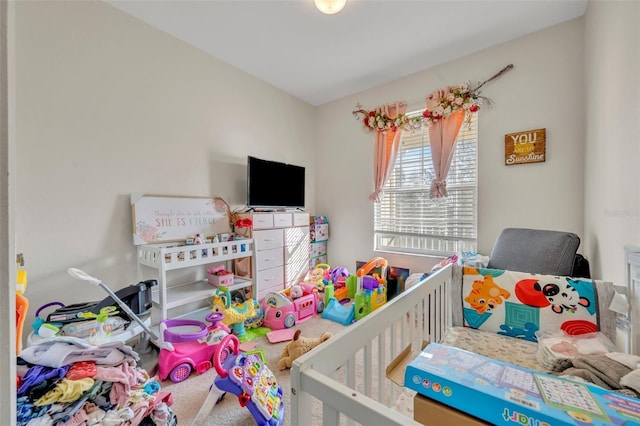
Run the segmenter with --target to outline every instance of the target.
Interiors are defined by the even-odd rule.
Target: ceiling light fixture
[[[315,5],[322,13],[329,14],[334,14],[340,12],[344,7],[346,3],[346,0],[314,0]]]

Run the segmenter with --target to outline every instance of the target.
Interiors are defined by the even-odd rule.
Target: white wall
[[[405,100],[416,109],[423,109],[425,96],[437,88],[469,81],[482,81],[512,62],[514,69],[486,86],[482,93],[495,101],[493,108],[484,107],[479,113],[479,197],[478,244],[479,252],[489,254],[499,231],[506,227],[523,227],[571,231],[583,235],[584,118],[583,70],[584,54],[583,36],[584,20],[580,18],[574,20],[412,75],[396,81],[320,107],[317,120],[318,144],[318,171],[324,176],[317,190],[317,206],[330,220],[329,263],[351,266],[357,261],[383,254],[392,264],[408,267],[417,272],[427,270],[440,259],[414,256],[394,256],[373,252],[373,206],[367,198],[373,187],[373,136],[363,131],[351,113],[357,103],[368,109],[398,100]],[[547,162],[512,166],[504,166],[504,135],[509,133],[546,127],[547,137]]]
[[[0,295],[0,310],[5,316],[0,326],[0,340],[6,349],[4,354],[7,359],[12,359],[15,354],[16,330],[16,311],[15,284],[16,280],[15,255],[15,246],[14,217],[11,208],[14,202],[15,156],[15,127],[14,56],[14,4],[7,2],[0,2],[0,9],[0,170],[4,170],[0,175],[0,245]],[[12,362],[2,362],[0,368],[0,382],[4,384],[0,390],[0,423],[9,424],[16,415],[16,364]]]
[[[587,9],[585,38],[586,50],[586,90],[585,237],[586,255],[592,260],[592,268],[596,274],[620,284],[625,284],[624,265],[624,245],[640,245],[640,30],[640,1],[615,2],[591,1]]]
[[[18,250],[25,254],[29,281],[27,293],[31,303],[30,315],[42,304],[60,299],[64,304],[102,299],[107,296],[103,291],[71,278],[65,273],[68,267],[79,267],[100,278],[115,289],[137,282],[129,198],[130,192],[201,196],[221,196],[234,206],[246,204],[246,155],[287,162],[307,167],[307,206],[313,212],[315,197],[314,162],[315,108],[245,73],[207,55],[101,2],[18,2],[16,11],[17,143],[16,241]]]

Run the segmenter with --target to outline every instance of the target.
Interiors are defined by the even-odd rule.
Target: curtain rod
[[[480,85],[471,91],[477,92],[486,84],[496,79],[514,67],[513,64],[509,64],[502,69],[491,77],[479,84]],[[356,106],[357,109],[351,112],[355,115],[359,113],[367,114],[369,112],[362,109],[360,104],[358,103]],[[410,104],[418,103],[420,101],[415,101]],[[400,103],[409,104],[404,101]]]

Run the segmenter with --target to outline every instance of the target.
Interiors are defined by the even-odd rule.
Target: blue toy
[[[213,357],[214,365],[218,375],[214,380],[215,386],[220,390],[230,392],[237,396],[240,405],[248,408],[258,426],[280,426],[284,420],[283,388],[278,384],[275,376],[268,367],[260,353],[245,353],[239,351],[239,339],[233,335],[227,335],[219,344]],[[231,355],[222,361],[223,354],[230,349],[232,351]]]
[[[354,321],[355,315],[355,307],[353,303],[347,307],[340,304],[336,298],[331,297],[328,302],[322,314],[322,318],[328,319],[341,324],[346,325],[350,325]]]

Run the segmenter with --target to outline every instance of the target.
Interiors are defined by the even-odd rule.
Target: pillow
[[[463,273],[462,300],[464,324],[469,327],[537,342],[535,333],[540,330],[549,333],[563,332],[570,335],[599,332],[597,295],[595,285],[591,279],[565,277],[483,268],[465,267]]]

